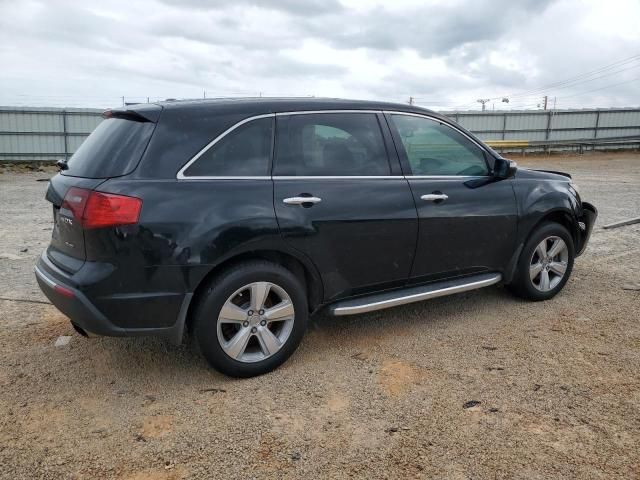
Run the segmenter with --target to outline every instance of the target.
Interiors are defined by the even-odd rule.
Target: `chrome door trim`
[[[268,114],[265,114],[249,117],[238,122],[220,134],[203,148],[182,167],[178,172],[176,176],[177,180],[199,180],[222,179],[226,180],[243,179],[270,179],[270,176],[245,177],[205,176],[188,176],[184,175],[185,170],[187,169],[195,162],[210,148],[225,137],[227,135],[239,127],[254,120],[265,118],[272,118],[276,116],[273,112]]]

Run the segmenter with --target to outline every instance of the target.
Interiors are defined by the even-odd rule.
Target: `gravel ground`
[[[553,301],[533,304],[513,298],[501,286],[351,318],[316,316],[299,350],[283,367],[269,375],[247,380],[230,380],[209,369],[193,346],[176,347],[155,339],[83,338],[73,333],[67,319],[46,303],[24,303],[6,298],[45,301],[33,279],[32,266],[51,235],[51,209],[43,198],[50,172],[0,171],[0,199],[4,213],[0,220],[0,444],[0,478],[172,479],[191,478],[524,478],[640,478],[640,291],[629,289],[640,284],[640,224],[604,231],[601,225],[640,215],[640,155],[627,153],[515,158],[521,165],[570,171],[585,197],[601,212],[587,252],[577,260],[571,281]],[[57,338],[72,335],[67,346],[53,346]]]

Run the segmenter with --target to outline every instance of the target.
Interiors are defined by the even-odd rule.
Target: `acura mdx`
[[[551,299],[569,280],[575,259],[586,247],[597,213],[593,205],[583,202],[569,174],[520,168],[445,116],[415,106],[377,102],[309,98],[305,99],[236,99],[166,102],[133,106],[105,112],[103,121],[50,181],[46,198],[52,205],[54,228],[50,244],[34,268],[41,289],[79,333],[116,336],[159,335],[180,343],[187,330],[194,336],[209,364],[227,375],[245,377],[266,373],[283,363],[296,349],[305,331],[309,315],[324,307],[332,315],[358,314],[501,283],[518,296],[535,301]]]

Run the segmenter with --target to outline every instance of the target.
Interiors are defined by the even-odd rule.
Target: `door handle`
[[[442,193],[440,194],[429,194],[423,195],[422,194],[421,199],[427,201],[435,201],[433,202],[439,201],[443,201],[448,199],[448,195]]]
[[[292,197],[283,199],[283,203],[290,205],[302,205],[306,203],[315,204],[319,203],[323,200],[321,198],[313,196],[306,197],[300,196]]]

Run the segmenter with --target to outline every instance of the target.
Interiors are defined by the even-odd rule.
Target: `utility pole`
[[[486,107],[486,105],[484,105],[490,101],[490,99],[478,99],[477,102],[481,103],[482,107],[482,111],[485,111]]]
[[[122,106],[125,106],[125,96],[122,96]]]
[[[546,95],[544,96],[544,100],[543,104],[544,106],[543,108],[546,112],[547,108],[548,102],[548,96]]]
[[[408,103],[410,104],[408,105],[413,105],[414,99],[414,97],[410,96],[409,99]]]

